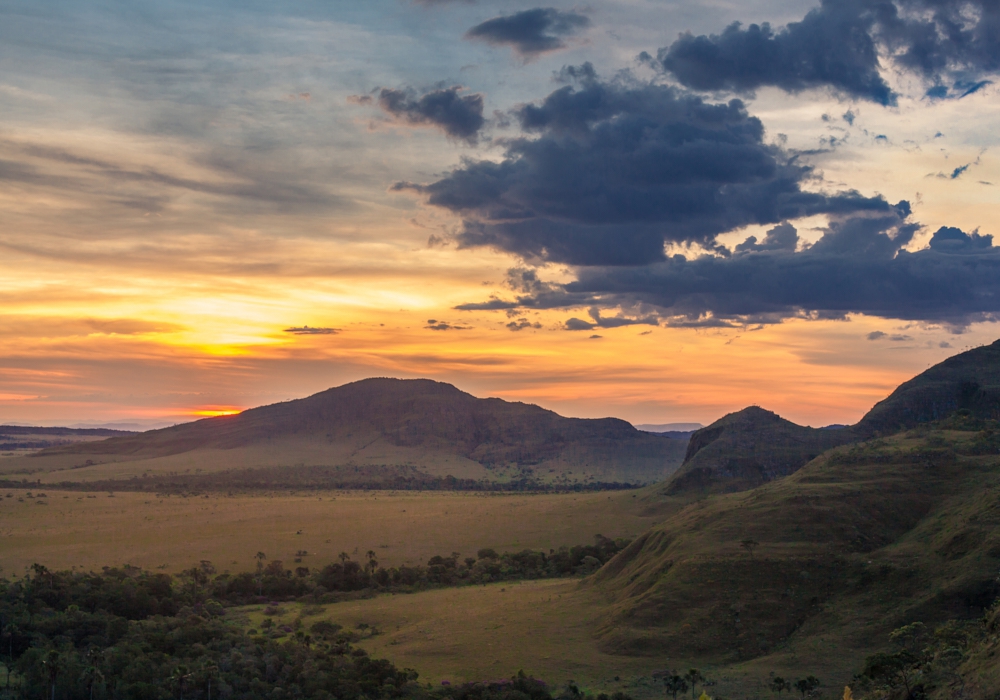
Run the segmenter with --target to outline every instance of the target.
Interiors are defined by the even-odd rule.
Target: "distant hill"
[[[856,426],[858,433],[868,436],[876,433],[889,434],[913,427],[918,424],[941,419],[961,408],[980,418],[1000,418],[1000,339],[990,345],[974,349],[949,358],[899,386],[889,397],[877,404]]]
[[[635,427],[640,430],[647,432],[662,433],[691,433],[705,426],[699,423],[667,423],[665,424],[636,424]]]
[[[797,425],[759,407],[750,407],[725,416],[709,426],[695,432],[690,439],[683,464],[666,486],[665,493],[670,496],[685,493],[728,492],[745,490],[793,473],[809,461],[830,448],[858,440],[849,429],[836,430],[816,429]]]
[[[52,447],[128,435],[128,431],[105,429],[78,429],[62,427],[40,427],[20,425],[0,425],[0,455],[7,456],[19,455]]]
[[[218,417],[90,444],[68,445],[0,464],[1,472],[45,474],[44,482],[112,479],[156,475],[189,475],[193,484],[203,474],[227,472],[238,482],[241,471],[266,469],[269,483],[281,485],[273,470],[285,467],[311,468],[311,476],[331,474],[345,486],[353,478],[369,487],[385,476],[394,479],[453,478],[471,481],[515,481],[583,485],[596,482],[650,483],[666,479],[679,465],[687,442],[638,431],[622,419],[569,419],[537,406],[494,399],[479,399],[448,384],[425,380],[369,379],[337,387],[303,399],[247,410],[237,415]]]
[[[817,675],[836,687],[848,681],[866,655],[889,646],[888,634],[893,628],[919,620],[932,627],[948,618],[977,619],[1000,591],[996,575],[1000,562],[1000,424],[987,428],[972,421],[967,427],[948,425],[831,450],[791,475],[741,493],[711,496],[676,510],[601,569],[592,581],[610,600],[600,638],[606,652],[677,659],[696,658],[707,664],[741,662],[760,657],[759,670],[790,668]]]

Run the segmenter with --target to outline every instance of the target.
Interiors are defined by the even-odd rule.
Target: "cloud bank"
[[[458,241],[465,247],[488,246],[533,260],[581,265],[643,265],[665,260],[664,244],[695,242],[711,245],[718,234],[752,224],[772,224],[814,214],[846,215],[861,212],[890,212],[893,208],[882,197],[866,197],[852,191],[831,193],[808,191],[803,186],[815,176],[797,157],[766,141],[763,124],[738,100],[715,104],[676,88],[648,83],[602,82],[585,66],[582,82],[557,89],[539,104],[528,104],[515,112],[521,127],[529,136],[507,140],[504,159],[471,161],[431,184],[398,183],[395,189],[409,189],[425,195],[429,203],[460,215],[464,223]]]
[[[460,167],[431,184],[397,183],[395,189],[418,192],[432,205],[457,214],[463,222],[456,239],[463,248],[488,247],[517,255],[528,264],[509,272],[507,285],[517,296],[458,305],[459,310],[504,310],[515,316],[521,310],[588,308],[589,320],[571,316],[563,329],[577,331],[642,324],[699,327],[776,323],[791,317],[843,318],[852,313],[936,323],[959,329],[976,320],[992,319],[1000,310],[1000,255],[990,236],[942,226],[922,251],[909,249],[922,225],[912,219],[910,205],[848,190],[830,191],[799,155],[767,140],[762,123],[738,99],[717,103],[681,89],[625,76],[606,82],[587,64],[562,70],[558,79],[567,83],[538,103],[525,104],[513,111],[524,135],[505,140],[502,160],[465,160]],[[576,279],[566,284],[546,284],[532,267],[551,263],[570,265]],[[823,214],[829,223],[815,244],[800,239],[794,220]],[[719,243],[718,236],[751,225],[772,226],[760,241],[755,235],[730,248]],[[704,255],[666,255],[670,243],[700,247]],[[823,5],[810,22],[842,10]],[[527,326],[512,321],[511,331]],[[805,31],[794,26],[783,32]]]

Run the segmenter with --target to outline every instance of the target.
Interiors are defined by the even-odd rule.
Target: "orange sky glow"
[[[598,291],[584,303],[470,310],[455,307],[518,298],[511,270],[537,274],[537,289],[565,289],[595,270],[619,274],[621,261],[573,262],[503,243],[469,243],[462,233],[488,215],[435,203],[421,184],[441,182],[472,164],[511,163],[510,140],[549,138],[517,125],[516,110],[569,88],[563,67],[590,65],[606,90],[636,85],[661,99],[670,80],[634,57],[670,43],[681,31],[715,32],[743,13],[781,23],[799,19],[816,3],[778,0],[725,4],[724,24],[713,4],[608,2],[588,10],[579,35],[536,57],[461,39],[468,28],[498,13],[533,7],[532,3],[392,3],[294,3],[251,11],[217,2],[181,11],[171,3],[148,6],[151,19],[80,8],[13,15],[5,46],[18,65],[0,80],[0,422],[34,424],[129,422],[161,426],[287,400],[374,375],[447,381],[472,394],[533,403],[575,417],[617,416],[635,423],[708,422],[754,403],[803,424],[853,423],[900,383],[946,357],[1000,336],[991,311],[946,316],[811,312],[747,313],[743,319],[683,318],[639,294],[631,303]],[[930,100],[923,79],[885,64],[882,75],[900,99],[890,106],[821,86],[789,93],[767,85],[743,94],[746,122],[763,128],[756,152],[802,165],[798,194],[842,194],[912,207],[912,236],[895,254],[925,251],[940,227],[958,227],[970,243],[994,232],[1000,171],[995,124],[1000,85],[989,84],[962,98]],[[412,99],[442,84],[480,100],[481,129],[471,137],[458,136],[414,112],[390,114],[371,97],[388,85]],[[649,269],[674,259],[737,258],[750,235],[761,241],[778,220],[675,239],[666,218],[664,244]],[[836,212],[795,217],[798,238],[783,254],[802,258],[836,223]],[[938,280],[947,295],[961,277]],[[596,314],[623,323],[601,328]],[[720,105],[734,96],[703,95]],[[212,29],[239,25],[231,37]]]

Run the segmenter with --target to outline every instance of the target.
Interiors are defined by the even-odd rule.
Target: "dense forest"
[[[439,700],[552,700],[555,691],[544,683],[522,675],[510,680],[433,688],[419,684],[417,672],[374,659],[352,645],[358,634],[325,620],[313,624],[309,629],[283,630],[266,621],[261,630],[245,630],[227,619],[227,610],[235,605],[287,601],[328,602],[344,596],[386,591],[405,592],[434,587],[583,574],[593,571],[629,543],[596,536],[595,544],[545,552],[529,551],[499,554],[490,549],[479,550],[477,557],[460,560],[458,554],[431,557],[426,566],[381,567],[372,551],[361,564],[345,553],[336,562],[314,571],[302,565],[293,571],[258,552],[256,573],[218,574],[207,560],[175,577],[131,567],[107,568],[100,572],[51,571],[36,563],[24,577],[0,580],[0,655],[6,668],[3,691],[13,698],[90,699],[210,698],[212,693],[221,698],[435,698]],[[583,697],[572,684],[561,692],[571,698]]]

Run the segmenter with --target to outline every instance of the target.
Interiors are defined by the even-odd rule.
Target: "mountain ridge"
[[[369,378],[329,389],[307,397],[250,409],[231,416],[221,416],[104,441],[53,448],[26,458],[36,466],[48,461],[54,469],[74,469],[74,478],[99,473],[104,479],[112,468],[92,469],[103,464],[124,462],[175,471],[198,453],[205,457],[202,469],[252,467],[362,465],[419,467],[436,476],[491,480],[516,478],[542,481],[651,483],[666,478],[681,461],[685,441],[639,431],[624,420],[567,418],[535,405],[492,398],[479,399],[449,384],[423,379]]]

